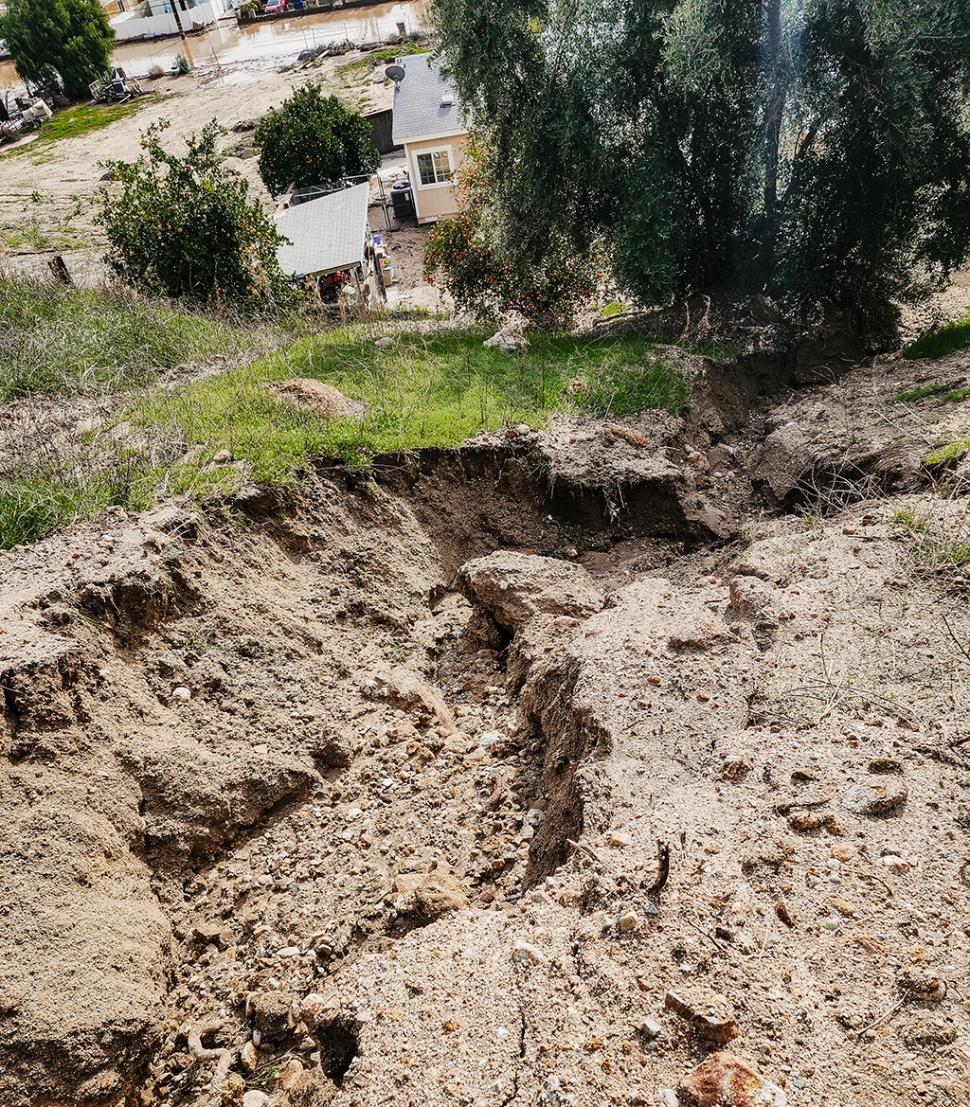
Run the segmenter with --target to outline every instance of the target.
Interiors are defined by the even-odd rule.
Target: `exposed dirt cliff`
[[[680,1087],[679,1103],[700,1102],[726,1071],[758,1103],[967,1102],[970,1017],[961,989],[968,959],[967,792],[967,518],[962,453],[927,466],[932,451],[963,439],[963,403],[897,396],[922,382],[966,383],[965,355],[935,364],[879,360],[834,382],[758,397],[757,373],[725,375],[709,362],[691,417],[562,423],[543,437],[513,430],[453,451],[380,459],[366,478],[326,464],[288,499],[254,488],[207,517],[176,501],[139,517],[114,509],[95,522],[0,556],[0,804],[0,1101],[4,1107],[225,1104],[323,1105],[671,1103],[678,1084],[707,1058],[710,1067]],[[762,1073],[745,1076],[724,1047]]]

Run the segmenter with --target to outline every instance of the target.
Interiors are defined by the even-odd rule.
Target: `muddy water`
[[[305,48],[345,40],[360,43],[382,39],[396,32],[398,23],[403,23],[409,32],[425,26],[425,0],[406,0],[401,2],[383,4],[356,11],[334,11],[269,21],[239,27],[231,15],[224,18],[203,34],[189,36],[188,48],[195,66],[236,64],[249,61],[266,64],[294,56]],[[114,63],[134,76],[145,76],[153,65],[170,68],[175,57],[183,48],[179,38],[120,44],[114,52]],[[0,90],[20,84],[13,63],[0,61]]]

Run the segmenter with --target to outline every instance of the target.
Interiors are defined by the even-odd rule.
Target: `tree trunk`
[[[782,52],[781,15],[781,0],[764,0],[767,21],[766,68],[769,74],[768,95],[765,107],[764,128],[764,188],[763,192],[765,231],[762,253],[762,269],[764,280],[769,280],[774,266],[775,249],[781,214],[778,199],[779,150],[781,130],[787,95],[787,75]]]

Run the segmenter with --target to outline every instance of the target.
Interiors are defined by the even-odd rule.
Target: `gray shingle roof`
[[[293,243],[277,247],[277,257],[283,272],[289,276],[320,274],[341,270],[348,270],[363,262],[365,241],[368,231],[369,184],[361,184],[285,210],[276,216],[277,229]]]
[[[431,63],[431,54],[420,54],[397,59],[397,63],[405,68],[406,76],[395,86],[393,106],[393,142],[398,145],[430,135],[464,133],[465,129],[461,117],[458,97],[449,81]],[[448,94],[452,99],[452,104],[443,104],[442,100]]]

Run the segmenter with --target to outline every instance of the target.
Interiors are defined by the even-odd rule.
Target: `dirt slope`
[[[894,399],[920,379],[960,382],[967,368],[959,356],[939,364],[878,361],[836,382],[737,406],[713,378],[689,420],[563,425],[541,439],[507,434],[460,451],[381,461],[369,482],[327,467],[287,503],[254,488],[208,519],[175,502],[139,518],[115,509],[95,523],[0,556],[0,682],[3,686],[0,854],[0,1104],[51,1104],[498,1105],[668,1103],[683,1076],[725,1045],[769,1079],[760,1103],[966,1103],[970,1025],[962,990],[968,956],[966,645],[970,633],[959,547],[968,540],[961,463],[930,480],[925,454],[961,436],[962,404]],[[583,484],[575,467],[584,450],[597,481]]]

